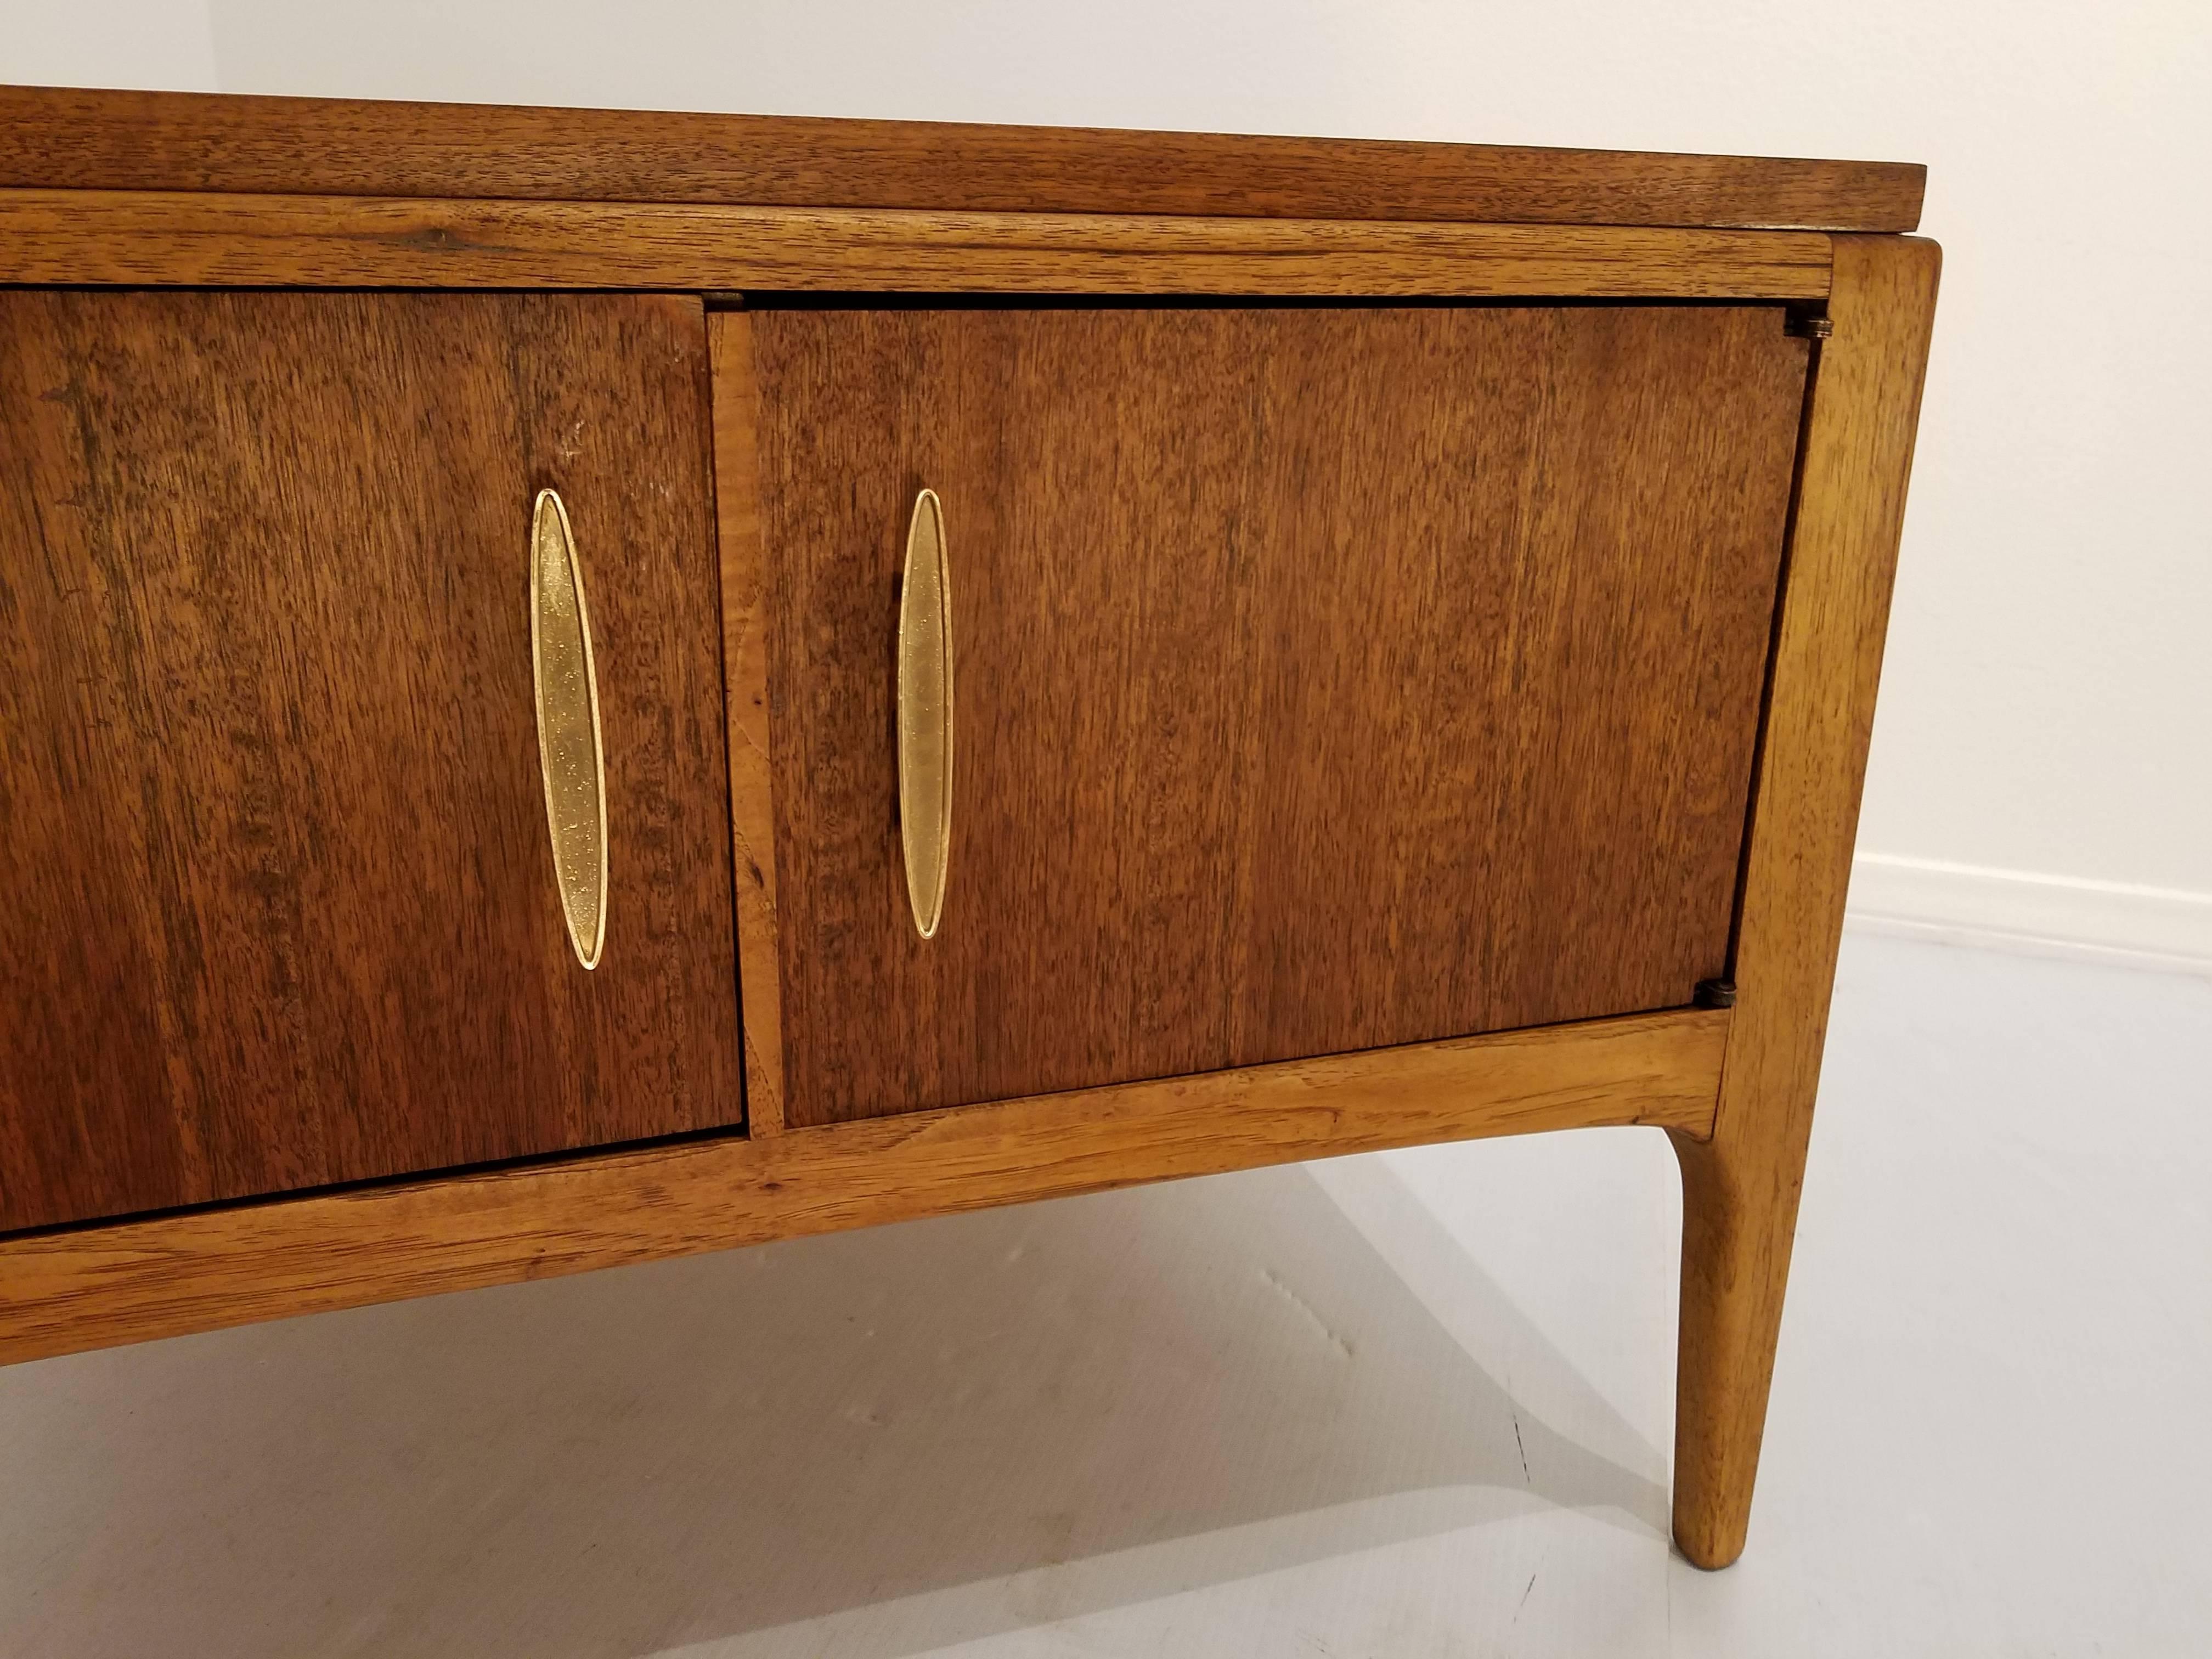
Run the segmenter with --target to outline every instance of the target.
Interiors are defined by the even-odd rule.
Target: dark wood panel
[[[1723,967],[1807,354],[1773,307],[1358,308],[1350,310],[760,311],[751,319],[760,384],[759,485],[769,562],[787,1121],[806,1124],[1680,1005]],[[958,731],[951,872],[943,927],[920,941],[898,884],[890,689],[896,575],[914,493],[928,485],[945,504],[957,639]]]
[[[1917,226],[1925,178],[1920,165],[1352,140],[24,88],[0,88],[0,185],[134,190],[709,203],[785,205],[1896,231]]]
[[[0,842],[9,850],[9,922],[0,939],[0,1226],[16,1227],[573,1148],[734,1121],[739,1104],[702,314],[698,302],[669,298],[48,293],[0,294]],[[569,951],[553,880],[532,720],[526,550],[532,498],[541,484],[562,489],[574,524],[596,635],[611,803],[611,896],[605,962],[587,974]]]

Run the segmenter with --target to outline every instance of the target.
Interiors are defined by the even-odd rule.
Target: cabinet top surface
[[[781,206],[1893,232],[1917,227],[1926,170],[1911,164],[1363,140],[14,87],[0,87],[0,188],[204,191],[260,194],[688,203]]]

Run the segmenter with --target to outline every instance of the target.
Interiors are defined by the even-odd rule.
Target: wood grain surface
[[[767,633],[773,568],[763,556],[757,489],[748,483],[717,489],[724,630],[732,827],[749,1132],[757,1137],[781,1132],[784,1123],[781,980]],[[717,477],[750,482],[757,473],[758,386],[752,360],[750,319],[740,313],[720,313],[708,319]]]
[[[1838,281],[1809,404],[1799,505],[1791,539],[1747,855],[1741,929],[1733,973],[1739,991],[1716,1125],[1710,1139],[1686,1130],[1674,1137],[1686,1186],[1674,1513],[1676,1540],[1688,1559],[1710,1569],[1735,1561],[1745,1543],[1820,1064],[1941,262],[1936,246],[1917,239],[1841,239],[1838,246]]]
[[[0,283],[34,283],[542,288],[1347,295],[1572,295],[1722,299],[1816,299],[1827,292],[1827,238],[1804,233],[950,212],[517,201],[443,201],[40,191],[0,192]]]
[[[1724,963],[1807,355],[1773,307],[756,310],[749,324],[759,375],[761,533],[776,574],[769,635],[787,1121],[804,1125],[1683,1005]],[[918,939],[898,881],[890,678],[896,577],[908,514],[924,485],[943,498],[951,573],[958,702],[951,880],[938,936]]]
[[[787,1133],[763,1139],[729,1137],[562,1159],[532,1166],[0,1241],[0,1363],[273,1318],[959,1211],[1317,1157],[1485,1135],[1634,1123],[1707,1130],[1730,1016],[1689,1011]]]
[[[679,202],[1098,213],[1184,214],[1898,231],[1917,226],[1925,177],[1918,165],[1189,133],[279,98],[0,87],[0,185],[170,191]]]
[[[0,941],[0,1228],[17,1228],[550,1152],[732,1123],[739,1109],[718,629],[709,508],[704,320],[698,301],[659,297],[110,294],[0,293],[0,843],[9,849],[10,921]],[[610,804],[611,884],[605,963],[587,974],[568,949],[554,882],[533,722],[526,575],[531,502],[542,485],[561,489],[574,525],[596,637]]]

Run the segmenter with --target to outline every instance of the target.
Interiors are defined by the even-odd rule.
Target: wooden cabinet
[[[717,372],[756,376],[757,467],[720,488],[756,493],[769,603],[787,1121],[814,1124],[1691,1004],[1698,981],[1723,976],[1808,354],[1778,307],[759,308]],[[890,652],[908,522],[921,488],[943,501],[957,666],[951,866],[941,927],[922,939],[901,889]]]
[[[0,1363],[261,1319],[1148,1181],[1470,1136],[1645,1124],[1674,1137],[1686,1193],[1674,1531],[1691,1560],[1723,1565],[1742,1547],[1809,1128],[1939,262],[1914,227],[1921,170],[1882,164],[0,88]]]
[[[0,960],[0,1227],[17,1228],[530,1156],[735,1123],[740,1115],[702,306],[675,297],[0,292],[0,721],[6,733],[0,832],[13,875]],[[595,970],[582,969],[562,931],[535,733],[527,592],[532,499],[556,487],[571,513],[595,638],[609,802],[608,945]]]

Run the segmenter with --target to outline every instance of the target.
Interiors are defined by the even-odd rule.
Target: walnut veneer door
[[[757,309],[749,319],[758,392],[757,477],[769,621],[787,1116],[805,1124],[1680,1005],[1724,964],[1808,356],[1775,307],[1455,307],[1376,308]],[[910,512],[923,487],[941,497],[949,554],[957,711],[951,868],[940,930],[919,938],[902,885],[891,702],[896,595]]]
[[[717,596],[710,506],[704,319],[698,303],[665,297],[19,292],[0,294],[0,1227],[13,1228],[581,1147],[732,1122],[740,1114]],[[570,948],[554,874],[533,710],[529,537],[535,491],[557,489],[572,521],[597,660],[609,829],[605,946],[592,972]]]

